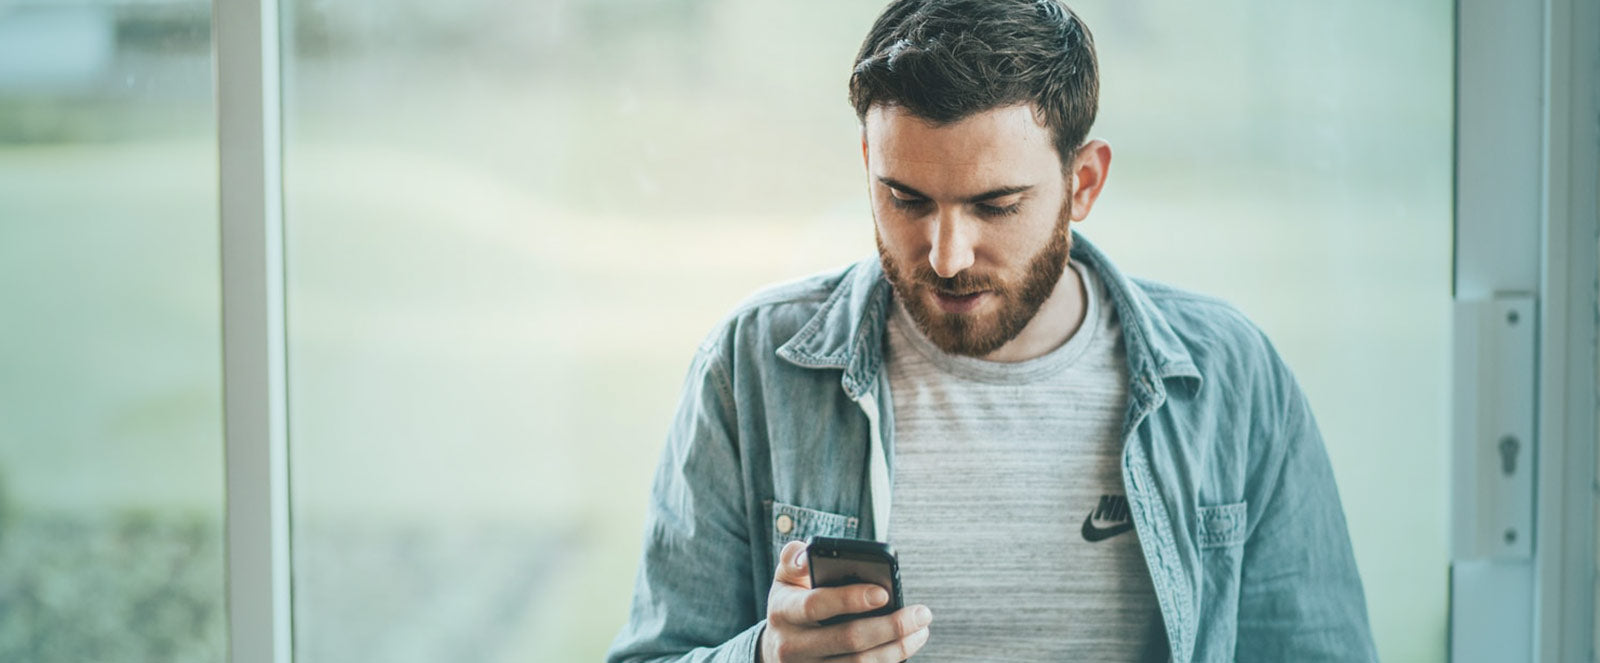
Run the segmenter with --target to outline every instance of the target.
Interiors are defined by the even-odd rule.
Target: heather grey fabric
[[[1067,342],[1046,355],[1024,362],[1000,363],[946,354],[924,336],[898,301],[889,320],[887,361],[896,445],[890,542],[897,550],[906,604],[926,603],[935,615],[929,641],[915,659],[925,663],[983,660],[996,663],[1165,660],[1166,641],[1152,584],[1126,504],[1120,464],[1128,379],[1120,326],[1093,271],[1072,263],[1085,288],[1084,322]]]

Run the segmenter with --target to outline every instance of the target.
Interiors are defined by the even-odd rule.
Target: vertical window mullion
[[[1596,339],[1597,213],[1595,186],[1600,155],[1596,74],[1600,57],[1600,13],[1594,0],[1545,0],[1542,157],[1542,285],[1546,322],[1541,337],[1540,428],[1546,453],[1541,459],[1540,530],[1538,630],[1539,663],[1593,662],[1596,549],[1595,543]]]
[[[1595,394],[1596,206],[1594,188],[1600,144],[1596,129],[1596,8],[1593,0],[1547,0],[1533,4],[1458,0],[1456,243],[1455,295],[1457,309],[1518,296],[1537,303],[1535,353],[1529,352],[1534,380],[1523,396],[1533,404],[1533,438],[1525,456],[1536,480],[1527,498],[1534,504],[1531,547],[1516,554],[1488,554],[1472,544],[1472,532],[1496,527],[1491,507],[1503,498],[1476,468],[1496,461],[1479,443],[1500,431],[1472,431],[1480,413],[1462,405],[1461,394],[1501,384],[1504,372],[1471,349],[1470,335],[1457,325],[1456,489],[1453,508],[1457,533],[1452,565],[1452,661],[1531,661],[1561,663],[1593,660],[1595,581]]]
[[[216,0],[213,25],[219,144],[226,482],[227,580],[230,656],[232,663],[289,663],[292,658],[287,437],[286,342],[284,293],[279,32],[277,0]]]
[[[1486,0],[1457,0],[1455,146],[1454,375],[1450,660],[1457,663],[1531,661],[1537,648],[1534,615],[1537,602],[1537,460],[1543,451],[1536,424],[1536,336],[1545,302],[1540,297],[1540,93],[1542,10],[1538,3],[1503,3]],[[1506,308],[1514,305],[1528,311],[1513,329]],[[1513,440],[1512,458],[1499,457],[1501,440]]]

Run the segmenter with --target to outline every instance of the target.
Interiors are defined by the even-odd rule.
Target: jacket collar
[[[799,367],[818,369],[843,369],[841,385],[853,401],[874,389],[881,371],[884,331],[893,291],[882,270],[877,255],[852,265],[814,316],[795,335],[777,349],[778,356]],[[1075,230],[1070,258],[1081,261],[1095,269],[1110,295],[1122,325],[1131,379],[1130,389],[1136,397],[1153,407],[1166,399],[1165,379],[1192,378],[1197,386],[1202,377],[1183,342],[1141,286],[1123,275],[1106,255]]]

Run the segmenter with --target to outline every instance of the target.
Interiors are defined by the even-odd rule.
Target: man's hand
[[[783,547],[768,601],[767,625],[758,644],[760,663],[808,663],[825,659],[866,663],[896,663],[908,659],[927,642],[931,613],[925,605],[907,606],[891,614],[823,626],[817,622],[836,616],[869,611],[886,605],[889,600],[887,591],[875,585],[861,584],[837,587],[811,588],[804,542],[794,541]]]

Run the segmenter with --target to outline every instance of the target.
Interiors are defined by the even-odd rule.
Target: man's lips
[[[949,293],[941,291],[935,291],[935,295],[941,309],[948,313],[965,313],[975,308],[988,293],[986,289],[963,294]]]

